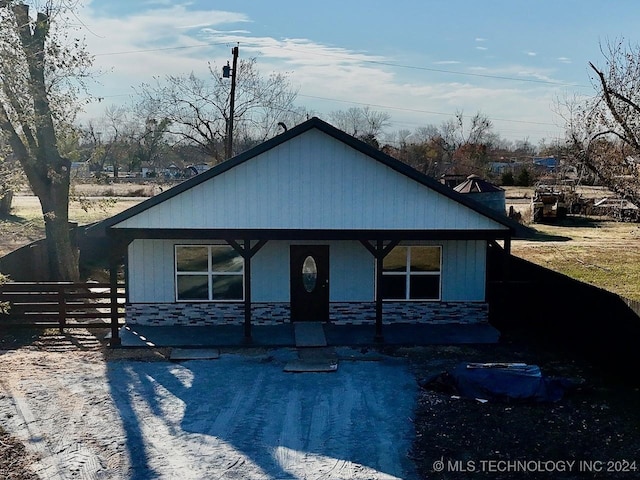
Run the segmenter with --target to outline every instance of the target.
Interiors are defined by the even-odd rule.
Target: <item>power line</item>
[[[409,69],[426,71],[466,76],[478,77],[505,80],[522,82],[546,84],[558,86],[566,86],[586,88],[591,88],[591,86],[582,85],[573,83],[557,82],[546,80],[532,79],[495,75],[456,71],[427,67],[375,60],[360,59],[359,62]],[[313,52],[305,51],[288,47],[279,47],[280,50],[287,50],[297,52],[309,53],[313,55],[334,58],[339,58],[347,59],[351,58],[345,55]]]
[[[515,77],[468,72],[464,72],[428,67],[375,60],[359,59],[358,62],[400,68],[464,76],[532,83],[560,86],[587,88],[592,86],[563,82],[558,82],[547,80],[521,78]],[[133,54],[187,49],[223,45],[230,45],[230,41],[220,42],[204,43],[195,45],[136,50],[117,52],[109,52],[98,54],[94,56],[111,56]],[[351,59],[351,57],[345,55],[315,52],[287,47],[280,46],[278,49],[332,58]],[[253,44],[254,47],[260,47],[260,44]],[[252,45],[251,41],[246,43],[246,45]]]
[[[154,52],[163,51],[178,50],[194,48],[199,48],[211,46],[225,45],[229,45],[229,42],[216,42],[212,43],[206,43],[194,45],[184,46],[168,47],[149,49],[133,50],[129,51],[115,52],[109,52],[97,54],[94,54],[94,56],[111,56],[133,54]]]
[[[378,108],[416,113],[453,117],[457,114],[454,113],[440,112],[420,109],[416,109],[386,105],[361,102],[310,95],[300,94],[298,92],[297,96],[325,101],[348,104],[374,107]],[[533,125],[559,127],[556,124],[547,122],[541,122],[521,120],[511,119],[506,119],[494,117],[487,117],[489,120],[501,122]],[[104,99],[118,97],[130,96],[132,94],[115,94],[111,95],[107,95],[99,96],[100,99]],[[292,110],[286,110],[292,113],[296,112]],[[463,114],[463,118],[469,117],[464,115]]]
[[[345,100],[335,99],[324,97],[300,94],[297,95],[301,97],[311,98],[328,101],[358,105],[395,110],[411,112],[445,116],[451,117],[455,116],[455,113],[449,113],[432,111],[419,109],[415,109],[368,103]],[[506,119],[487,117],[489,120],[513,123],[517,123],[547,126],[558,126],[552,123],[529,121],[522,120]]]

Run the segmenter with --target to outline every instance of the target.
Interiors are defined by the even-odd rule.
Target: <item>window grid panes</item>
[[[175,250],[176,296],[177,301],[242,301],[244,297],[244,259],[229,245],[176,245]]]
[[[399,246],[392,249],[383,260],[382,291],[383,300],[440,300],[441,260],[441,246]]]

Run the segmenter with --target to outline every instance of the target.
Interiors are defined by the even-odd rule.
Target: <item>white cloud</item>
[[[274,71],[289,72],[293,84],[301,89],[299,103],[322,114],[362,104],[390,112],[394,123],[412,125],[439,124],[458,109],[471,113],[479,110],[491,117],[511,118],[522,113],[526,105],[531,119],[549,118],[547,97],[551,87],[526,84],[509,84],[488,78],[466,83],[443,82],[415,69],[404,69],[391,65],[402,62],[382,56],[335,45],[322,44],[310,38],[277,38],[256,35],[252,31],[253,20],[243,13],[213,10],[190,10],[189,6],[154,2],[165,6],[126,16],[101,16],[87,7],[82,18],[92,33],[87,36],[88,50],[96,56],[96,66],[112,71],[102,79],[103,86],[96,89],[98,95],[105,97],[104,103],[90,107],[87,117],[101,115],[105,106],[126,100],[140,84],[168,74],[185,74],[193,71],[197,75],[206,76],[209,62],[221,66],[231,59],[230,48],[239,42],[241,58],[258,57],[258,68],[267,73]],[[467,71],[520,78],[550,79],[552,71],[513,65],[497,68],[475,67]],[[431,63],[437,65],[454,65],[462,63],[456,60],[442,60]],[[487,47],[475,44],[476,50],[487,51]],[[486,42],[485,38],[475,38],[476,43]],[[521,131],[526,131],[531,126],[521,125]],[[310,97],[323,97],[324,101]]]
[[[528,56],[534,57],[537,56],[537,53],[533,51],[528,51],[524,53]]]
[[[211,28],[224,25],[250,24],[249,18],[242,13],[214,10],[189,10],[187,5],[177,5],[155,8],[129,15],[107,16],[91,8],[91,3],[79,13],[80,19],[87,28],[86,38],[87,48],[95,57],[94,67],[107,73],[99,79],[100,83],[95,89],[97,95],[105,98],[104,103],[108,105],[111,101],[120,102],[143,82],[153,81],[153,77],[168,74],[188,73],[192,71],[206,72],[208,60],[216,60],[215,54],[222,61],[227,52],[226,46],[206,46],[199,33],[204,27]],[[164,2],[152,2],[156,5],[164,5]],[[204,18],[211,20],[203,23]],[[92,107],[97,110],[102,107]]]
[[[572,63],[571,59],[567,57],[558,57],[557,60],[558,61],[561,63],[569,64]]]

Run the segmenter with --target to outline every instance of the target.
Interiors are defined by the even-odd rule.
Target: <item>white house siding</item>
[[[175,289],[174,250],[173,246],[175,242],[164,240],[135,240],[129,245],[128,252],[127,287],[129,301],[134,303],[141,302],[175,302]]]
[[[201,243],[212,243],[203,241],[137,239],[130,244],[128,252],[128,276],[129,302],[134,303],[166,303],[175,302],[174,246],[178,244]],[[443,245],[442,274],[442,302],[483,302],[485,298],[486,254],[486,241],[446,241],[442,242],[422,242],[420,244]],[[329,244],[330,250],[330,302],[372,302],[375,297],[374,285],[375,273],[373,256],[357,241],[334,241],[330,242],[307,242],[303,243]],[[252,258],[252,301],[257,303],[264,302],[290,302],[289,246],[303,242],[270,241]]]
[[[443,242],[442,300],[446,302],[467,301],[481,302],[485,301],[486,261],[487,241],[451,241]]]
[[[117,224],[114,228],[218,228],[313,229],[423,229],[432,230],[447,229],[462,230],[477,229],[506,230],[505,226],[423,185],[335,139],[317,130],[312,129],[296,137]]]

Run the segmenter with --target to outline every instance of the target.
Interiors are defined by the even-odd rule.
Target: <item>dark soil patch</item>
[[[422,478],[437,479],[489,478],[493,479],[532,478],[566,479],[583,478],[640,478],[640,391],[637,386],[609,382],[605,373],[569,355],[510,342],[497,345],[453,347],[426,347],[405,352],[415,369],[418,380],[449,370],[460,362],[521,362],[539,365],[546,376],[569,378],[581,383],[580,387],[567,393],[561,401],[551,403],[499,402],[482,403],[473,399],[457,398],[450,393],[421,388],[415,417],[416,437],[412,454]]]
[[[26,452],[24,445],[15,439],[2,429],[0,427],[0,478],[7,480],[37,480],[39,477],[29,470],[31,456]]]

